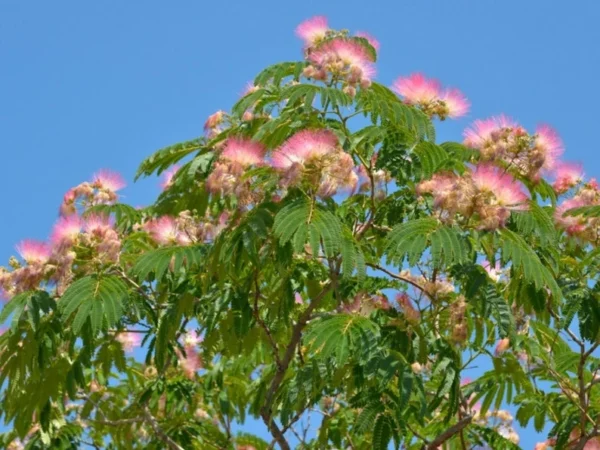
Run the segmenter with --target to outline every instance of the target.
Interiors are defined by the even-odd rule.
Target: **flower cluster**
[[[360,40],[348,36],[345,32],[338,33],[328,28],[327,21],[324,17],[315,17],[300,24],[295,32],[305,41],[305,49],[306,57],[310,64],[304,69],[304,76],[317,80],[324,81],[331,79],[342,82],[344,91],[353,97],[358,86],[365,88],[369,87],[375,74],[374,59],[369,50]],[[380,45],[376,40],[364,33],[359,33],[357,37],[366,39],[373,48],[377,49]]]
[[[253,167],[258,167],[264,164],[264,160],[266,149],[258,142],[245,138],[229,137],[225,143],[219,157],[206,181],[206,186],[209,192],[216,195],[227,196],[234,195],[237,199],[239,205],[247,205],[261,199],[261,194],[253,189],[250,179],[244,176],[247,171]]]
[[[340,307],[340,311],[347,313],[355,313],[367,316],[371,314],[374,311],[380,309],[387,310],[391,308],[388,298],[384,294],[372,295],[362,292],[361,292],[354,296],[351,302],[347,303]]]
[[[0,288],[4,293],[9,298],[19,293],[38,288],[41,284],[46,283],[56,286],[58,292],[62,292],[72,279],[74,262],[79,255],[86,255],[92,264],[110,264],[119,261],[121,246],[121,240],[108,217],[91,215],[84,219],[76,215],[61,217],[55,225],[49,243],[28,240],[24,241],[17,246],[17,250],[24,263],[19,262],[15,257],[10,260],[12,271],[0,267]],[[84,269],[83,263],[79,268]]]
[[[460,344],[464,343],[467,339],[468,335],[467,321],[466,314],[467,304],[464,296],[460,295],[450,304],[450,325],[452,329],[451,334],[451,338],[453,342]]]
[[[198,345],[203,341],[203,337],[194,331],[189,331],[184,335],[183,342],[184,353],[178,350],[177,353],[179,364],[187,378],[192,379],[195,377],[197,371],[202,368],[202,361],[201,356],[197,349]]]
[[[504,410],[487,411],[485,414],[481,414],[479,407],[474,407],[473,412],[475,413],[473,421],[478,424],[484,426],[491,426],[499,434],[514,444],[518,444],[520,440],[520,437],[513,426],[513,416],[508,411]]]
[[[203,220],[194,217],[190,211],[185,210],[179,213],[177,217],[167,216],[162,216],[155,218],[149,220],[143,224],[135,227],[144,230],[156,244],[161,246],[174,245],[179,245],[183,246],[206,241],[214,238],[223,228],[227,224],[228,215],[224,212],[215,224],[208,216]]]
[[[480,164],[471,171],[459,176],[454,173],[435,174],[431,179],[420,183],[417,188],[417,192],[421,195],[430,193],[433,197],[434,205],[439,211],[439,219],[450,223],[459,217],[476,225],[480,229],[492,230],[503,226],[510,216],[510,211],[526,209],[528,198],[520,185],[512,176],[498,168],[488,164]]]
[[[208,117],[204,125],[205,134],[208,138],[212,138],[216,136],[222,132],[227,122],[228,116],[226,112],[219,110]]]
[[[132,353],[135,349],[135,348],[139,347],[142,341],[143,334],[135,332],[123,331],[125,332],[120,332],[116,334],[115,339],[122,345],[124,352]]]
[[[556,168],[559,156],[563,153],[563,144],[556,131],[546,125],[542,125],[537,128],[534,134],[530,134],[520,125],[508,117],[503,115],[483,120],[476,120],[464,133],[464,144],[479,151],[483,161],[500,161],[511,169],[533,181],[539,180],[543,171],[549,172]]]
[[[63,201],[60,207],[60,215],[67,216],[77,214],[77,201],[80,201],[83,208],[101,204],[110,204],[115,202],[118,198],[117,192],[125,187],[125,182],[119,174],[107,170],[103,170],[95,174],[92,181],[82,183],[75,187],[70,189],[64,196]]]
[[[340,188],[355,189],[358,182],[358,176],[355,171],[352,157],[341,149],[335,134],[328,130],[302,130],[292,136],[279,148],[273,153],[271,165],[281,174],[281,186],[285,188],[298,185],[303,182],[310,186],[317,186],[317,195],[323,197],[329,197],[335,194]]]
[[[406,292],[403,292],[396,295],[396,301],[404,315],[405,319],[412,324],[417,324],[420,319],[420,314],[418,310],[414,307],[412,302],[410,298]]]
[[[406,77],[400,77],[393,83],[392,88],[396,93],[402,96],[405,103],[411,105],[417,106],[430,117],[436,116],[441,120],[448,118],[457,118],[466,115],[471,105],[462,92],[454,88],[443,88],[438,80],[426,78],[423,74],[416,73]]]
[[[600,189],[597,181],[593,179],[582,185],[577,191],[574,196],[563,201],[555,210],[555,220],[559,227],[565,230],[569,235],[576,236],[588,242],[597,243],[600,236],[600,218],[594,217],[585,217],[582,215],[575,216],[565,215],[569,210],[581,207],[600,205]]]

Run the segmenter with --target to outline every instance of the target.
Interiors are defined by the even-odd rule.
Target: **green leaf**
[[[469,262],[469,253],[466,239],[460,235],[460,231],[456,228],[447,226],[442,226],[430,235],[431,245],[431,254],[433,263],[436,267],[448,266],[456,264],[461,264]]]
[[[389,234],[387,238],[387,244],[384,252],[388,258],[388,262],[394,263],[401,266],[405,258],[408,260],[409,264],[414,265],[420,258],[427,247],[429,235],[437,229],[439,223],[436,219],[430,218],[422,218],[400,224],[395,227]],[[453,250],[450,250],[451,255]]]
[[[535,286],[539,290],[546,288],[550,290],[554,298],[558,299],[562,298],[561,291],[554,277],[547,267],[543,265],[539,257],[521,236],[507,229],[503,229],[499,231],[501,237],[502,259],[505,264],[511,262],[514,269],[521,274],[524,279]]]
[[[575,216],[592,217],[600,217],[600,205],[593,205],[591,206],[583,206],[567,210],[562,216]]]
[[[449,153],[443,148],[430,142],[423,141],[418,143],[414,149],[411,157],[417,171],[417,180],[429,179],[435,173],[445,166],[445,165],[449,160]]]
[[[26,306],[29,299],[36,291],[28,291],[16,295],[10,299],[8,303],[5,305],[0,314],[0,323],[5,322],[8,317],[13,314],[12,324],[11,328],[16,329],[19,322],[22,314]]]
[[[113,328],[121,318],[123,311],[123,303],[127,301],[128,295],[127,285],[119,278],[113,275],[100,276],[96,275],[90,275],[74,282],[65,292],[58,303],[59,310],[62,314],[63,323],[67,322],[75,312],[72,327],[74,332],[78,333],[89,318],[94,334],[106,325]]]
[[[202,148],[206,142],[205,138],[197,138],[192,140],[187,141],[163,148],[159,150],[141,163],[136,174],[135,179],[136,180],[143,176],[148,176],[156,172],[159,174],[186,156],[193,152]]]
[[[178,272],[183,266],[190,267],[200,262],[205,253],[203,246],[173,246],[160,248],[144,253],[136,262],[133,268],[133,272],[139,279],[144,280],[153,272],[155,279],[162,279],[166,272],[170,269],[174,272]]]
[[[393,425],[393,420],[389,416],[385,415],[380,415],[377,419],[373,431],[373,450],[387,450],[392,437]]]
[[[292,242],[295,253],[300,253],[304,251],[305,237],[308,236],[312,248],[313,254],[317,255],[321,246],[327,256],[332,256],[340,249],[342,230],[340,221],[334,214],[317,204],[301,199],[288,204],[279,211],[275,217],[273,229],[274,234],[282,245]],[[302,239],[295,237],[299,232]]]
[[[307,63],[305,62],[283,62],[268,67],[258,74],[254,80],[254,85],[259,86],[264,86],[270,83],[279,86],[282,80],[288,77],[293,77],[294,80],[298,81],[301,73]]]
[[[357,433],[363,433],[373,428],[373,425],[377,416],[384,411],[384,407],[381,402],[375,402],[377,403],[372,403],[363,408],[362,409],[356,420],[355,426],[354,428]]]
[[[126,204],[116,203],[118,204],[106,205],[95,205],[87,209],[84,213],[84,217],[88,217],[91,215],[98,215],[107,217],[110,216],[114,216],[116,224],[118,230],[123,231],[131,228],[135,224],[140,223],[142,215],[140,211]]]
[[[516,330],[515,320],[513,316],[509,305],[504,298],[499,295],[496,289],[495,285],[489,285],[485,292],[486,310],[488,307],[499,328],[499,334],[501,338],[509,337],[514,343],[514,338]]]
[[[540,206],[534,201],[530,201],[527,210],[519,211],[513,211],[510,216],[513,219],[520,234],[529,236],[533,234],[538,236],[542,245],[556,243],[556,230],[553,219],[546,208]]]
[[[379,331],[377,325],[369,319],[360,315],[346,314],[335,314],[318,319],[311,323],[307,329],[306,340],[307,345],[314,355],[322,359],[335,358],[337,366],[343,366],[351,356],[359,360],[363,357],[366,361],[373,350],[375,343],[379,336]]]

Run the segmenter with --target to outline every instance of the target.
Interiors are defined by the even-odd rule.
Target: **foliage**
[[[475,123],[465,132],[465,142],[436,143],[434,121],[460,117],[468,106],[461,94],[418,75],[399,79],[390,88],[372,80],[378,45],[373,39],[330,29],[317,17],[297,29],[305,41],[305,60],[275,64],[263,70],[229,112],[218,111],[206,120],[205,136],[161,149],[142,163],[135,177],[162,174],[164,189],[155,204],[141,210],[119,202],[122,179],[106,171],[66,192],[50,243],[22,242],[7,268],[0,268],[0,285],[7,300],[0,317],[6,327],[0,338],[0,411],[9,429],[1,437],[3,448],[219,449],[324,448],[381,449],[519,449],[514,422],[550,434],[537,448],[587,448],[600,442],[600,360],[595,352],[600,342],[599,187],[553,159],[561,146],[558,136],[543,127],[531,133],[502,116]],[[234,430],[250,417],[262,420],[271,438]],[[471,381],[474,366],[490,368]],[[543,179],[556,166],[553,184]]]

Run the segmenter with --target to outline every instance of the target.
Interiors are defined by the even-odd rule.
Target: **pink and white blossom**
[[[555,180],[552,185],[554,189],[557,193],[562,193],[566,192],[570,189],[583,181],[584,175],[582,165],[563,162],[557,164],[555,168]]]
[[[327,18],[323,16],[315,16],[300,23],[295,30],[297,36],[304,40],[306,46],[310,46],[325,38],[329,30]]]
[[[392,84],[392,90],[403,97],[406,103],[411,104],[427,104],[435,101],[440,97],[442,90],[441,85],[438,80],[426,78],[422,73],[414,73],[407,77],[400,77]]]
[[[54,226],[50,239],[52,244],[56,246],[59,246],[63,244],[70,244],[81,232],[83,223],[80,217],[76,215],[69,215],[71,216],[61,217]]]
[[[102,234],[106,232],[106,230],[113,228],[113,224],[111,219],[109,216],[101,215],[91,215],[86,217],[83,224],[83,228],[86,233],[93,234]]]
[[[516,180],[509,174],[494,166],[486,164],[479,164],[472,174],[472,178],[476,186],[480,192],[486,192],[494,196],[498,205],[502,206],[524,208],[528,198]]]
[[[506,129],[519,130],[520,135],[526,133],[520,125],[512,119],[502,114],[503,115],[491,117],[487,119],[479,119],[474,121],[473,124],[464,131],[464,144],[472,148],[480,149],[491,142],[499,132]]]
[[[564,146],[562,140],[556,131],[548,125],[543,124],[537,127],[535,134],[535,147],[543,153],[543,169],[548,170],[553,170],[556,166],[558,159],[564,151]]]
[[[447,113],[448,117],[453,119],[461,117],[466,115],[470,108],[470,103],[461,91],[455,88],[451,88],[444,91],[441,96],[440,99],[445,105],[448,111]]]
[[[47,262],[51,255],[51,248],[47,243],[34,240],[22,240],[16,247],[18,254],[29,264],[43,264]]]
[[[180,168],[180,166],[178,165],[174,165],[163,173],[161,178],[160,187],[164,190],[168,189],[172,184],[173,179],[176,174]]]
[[[507,338],[503,338],[498,341],[495,348],[495,355],[498,356],[505,352],[505,351],[509,349],[510,345],[510,340]]]
[[[321,158],[329,154],[336,152],[338,148],[338,140],[334,133],[328,130],[303,130],[295,134],[284,143],[278,150],[273,153],[272,160],[273,167],[280,169],[288,169],[293,165],[297,163],[302,165],[311,160]]]
[[[121,175],[116,172],[111,171],[106,169],[102,169],[93,176],[93,184],[99,189],[103,189],[107,190],[111,192],[116,192],[124,188],[127,185]]]
[[[263,163],[266,150],[263,145],[259,142],[244,138],[229,137],[225,143],[223,152],[221,154],[221,158],[233,162],[240,164],[243,167],[248,167],[252,165],[258,165]]]
[[[120,342],[123,347],[124,351],[129,353],[133,352],[136,348],[140,346],[142,339],[142,334],[134,332],[118,332],[115,338],[119,342]]]
[[[162,216],[158,218],[150,220],[144,224],[144,228],[150,235],[154,241],[161,245],[177,244],[180,234],[176,220],[172,217],[168,216]]]

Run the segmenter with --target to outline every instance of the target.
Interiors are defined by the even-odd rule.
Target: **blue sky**
[[[469,118],[439,126],[438,140],[459,140],[463,129],[472,119],[505,112],[530,128],[543,121],[556,127],[566,143],[568,159],[583,162],[588,176],[600,176],[599,146],[595,141],[597,108],[600,103],[598,84],[600,30],[596,22],[600,14],[600,3],[592,0],[574,2],[533,0],[375,1],[235,1],[231,2],[130,0],[101,2],[2,0],[0,6],[0,136],[2,216],[0,223],[0,260],[7,260],[18,240],[28,237],[42,239],[47,238],[63,193],[105,166],[119,171],[131,180],[138,163],[155,149],[200,135],[205,117],[216,110],[229,108],[256,73],[268,64],[301,57],[301,45],[292,32],[299,21],[316,14],[327,14],[333,27],[371,32],[382,42],[377,79],[387,85],[398,76],[420,70],[464,91],[474,105]],[[151,202],[159,190],[155,179],[131,185],[125,192],[127,202],[143,205]],[[527,431],[523,436],[523,448],[532,448],[535,438]]]

